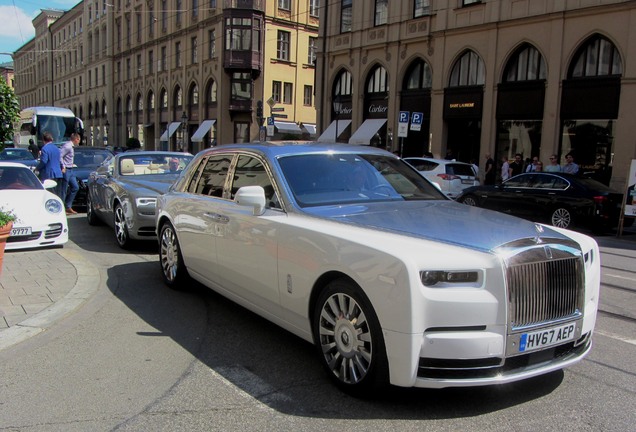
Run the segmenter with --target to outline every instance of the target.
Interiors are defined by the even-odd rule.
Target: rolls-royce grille
[[[543,323],[564,319],[576,316],[581,309],[584,286],[582,265],[581,257],[573,257],[520,264],[516,264],[508,268],[507,279],[509,302],[509,318],[512,330],[537,326]]]

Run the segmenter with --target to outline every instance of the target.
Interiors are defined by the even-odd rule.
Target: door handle
[[[204,216],[218,223],[228,223],[230,219],[226,216],[220,214],[214,213],[210,213],[206,212],[205,214],[204,212]]]

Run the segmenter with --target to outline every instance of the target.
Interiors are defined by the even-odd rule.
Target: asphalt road
[[[445,390],[393,389],[377,399],[356,399],[342,393],[332,385],[318,363],[313,346],[206,289],[195,286],[188,292],[174,292],[163,286],[153,243],[125,252],[116,247],[111,231],[105,227],[89,227],[83,217],[71,218],[71,242],[66,247],[76,249],[99,269],[101,282],[96,294],[71,316],[40,335],[0,352],[0,431],[253,431],[276,430],[303,431],[412,431],[535,431],[539,430],[582,431],[634,431],[636,398],[636,279],[633,262],[636,254],[631,242],[616,244],[611,237],[601,238],[603,266],[602,311],[599,315],[592,353],[586,360],[567,370],[506,386]]]

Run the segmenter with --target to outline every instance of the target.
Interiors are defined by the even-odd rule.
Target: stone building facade
[[[440,158],[448,154],[461,161],[483,163],[487,154],[498,160],[521,153],[524,159],[538,156],[545,164],[553,153],[564,163],[564,155],[571,152],[583,171],[621,190],[625,186],[631,160],[636,157],[636,123],[632,119],[636,106],[636,61],[636,46],[633,30],[636,26],[636,2],[621,0],[412,0],[396,2],[377,0],[361,2],[342,0],[326,3],[321,13],[320,48],[316,72],[318,125],[319,132],[333,139],[338,124],[339,141],[380,145],[406,156],[419,156],[429,151]]]
[[[69,107],[84,121],[86,145],[125,146],[128,138],[137,138],[144,149],[168,149],[194,152],[214,144],[260,140],[269,128],[273,137],[306,136],[315,131],[314,71],[315,65],[315,49],[319,25],[317,0],[136,0],[92,1],[84,0],[68,11],[45,10],[33,20],[37,36],[14,53],[16,68],[32,77],[17,83],[16,91],[22,106],[51,105]],[[272,128],[261,127],[270,115],[277,116]]]

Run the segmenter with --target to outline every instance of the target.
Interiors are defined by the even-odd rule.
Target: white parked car
[[[472,186],[479,186],[480,182],[471,164],[451,160],[428,158],[408,157],[403,159],[410,164],[422,174],[426,178],[437,185],[445,194],[454,199],[462,190]]]
[[[315,345],[320,361],[337,384],[348,391],[361,392],[391,384],[408,387],[454,387],[509,383],[560,369],[580,361],[590,350],[597,310],[600,279],[600,259],[597,243],[587,236],[451,201],[400,158],[377,148],[333,144],[268,143],[222,146],[199,152],[168,192],[158,197],[156,226],[159,234],[159,257],[163,277],[168,287],[186,288],[191,277]]]
[[[0,162],[0,209],[12,212],[16,217],[9,237],[6,244],[6,250],[10,250],[63,245],[68,241],[68,225],[64,205],[58,196],[47,190],[56,187],[56,182],[52,180],[45,180],[43,184],[28,167],[22,164],[13,162]]]

